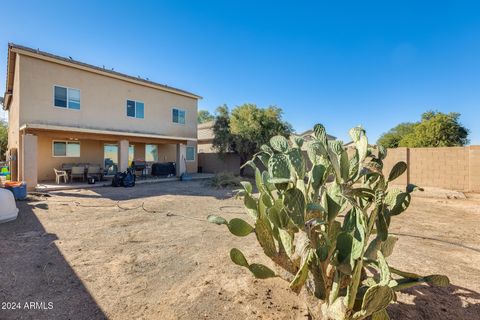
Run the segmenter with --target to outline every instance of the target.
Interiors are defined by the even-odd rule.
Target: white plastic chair
[[[62,177],[63,177],[65,183],[69,182],[68,181],[68,176],[67,172],[62,170],[57,170],[55,167],[54,169],[56,177],[56,183],[59,184]]]

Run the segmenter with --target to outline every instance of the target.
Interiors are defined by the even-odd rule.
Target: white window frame
[[[82,147],[81,146],[81,142],[79,141],[60,140],[59,140],[52,140],[52,157],[59,158],[80,158],[81,156],[81,151]],[[66,155],[64,156],[55,155],[54,148],[54,144],[57,142],[61,142],[66,143]],[[67,149],[68,151],[67,145],[70,143],[78,144],[80,149],[79,151],[80,151],[78,156],[69,156],[67,153]]]
[[[63,110],[67,110],[80,111],[81,109],[81,90],[77,88],[69,87],[61,85],[54,84],[52,88],[52,98],[53,96],[52,103],[54,108],[62,109]],[[66,103],[66,107],[56,106],[55,103],[55,87],[65,88],[67,91]],[[69,89],[75,90],[79,91],[80,96],[80,100],[79,105],[80,103],[80,108],[78,109],[71,108],[68,106],[69,98]]]
[[[184,126],[186,124],[187,120],[186,121],[187,115],[187,111],[184,109],[177,107],[172,107],[171,109],[172,123],[177,124],[175,125],[180,125]],[[185,123],[175,122],[173,120],[173,111],[175,108],[176,110],[184,112],[184,115]]]
[[[196,150],[195,146],[186,146],[185,154],[185,158],[187,162],[194,162],[196,159]],[[192,160],[188,160],[187,157],[187,149],[189,148],[193,148],[193,158]]]
[[[129,118],[138,119],[142,120],[145,119],[145,104],[143,101],[132,99],[126,99],[125,108],[126,116]],[[135,104],[135,116],[132,116],[134,117],[128,115],[128,101],[133,101]],[[144,110],[143,111],[143,118],[140,118],[136,116],[137,114],[137,103],[142,103],[143,105]]]

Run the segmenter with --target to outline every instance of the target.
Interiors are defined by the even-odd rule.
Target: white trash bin
[[[19,211],[16,205],[15,199],[12,192],[11,191],[6,189],[0,188],[0,223],[11,221],[16,219],[18,215],[18,211]]]

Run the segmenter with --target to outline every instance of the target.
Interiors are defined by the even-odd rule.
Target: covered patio
[[[18,157],[12,171],[14,179],[26,181],[30,190],[47,186],[56,185],[56,173],[54,169],[67,172],[69,176],[66,184],[62,178],[58,188],[64,185],[65,189],[73,186],[71,178],[75,178],[74,184],[86,184],[89,166],[98,168],[107,181],[97,181],[97,185],[111,184],[109,180],[116,172],[123,172],[135,162],[145,164],[146,168],[137,174],[147,181],[155,181],[161,179],[172,178],[177,179],[183,172],[197,173],[196,139],[166,136],[153,134],[98,130],[96,129],[58,126],[39,124],[29,124],[21,127],[21,148],[22,152]],[[174,172],[155,171],[153,177],[151,169],[154,164],[160,167],[164,164],[170,164]],[[78,173],[79,168],[84,168],[84,176]],[[74,167],[78,175],[73,175]]]
[[[107,177],[102,181],[97,182],[94,184],[90,184],[76,181],[72,183],[62,184],[57,184],[53,182],[38,183],[35,189],[36,192],[46,192],[66,190],[79,189],[85,189],[103,187],[111,187],[111,177]],[[182,178],[178,177],[159,177],[149,176],[145,179],[140,179],[136,181],[137,186],[138,185],[156,183],[161,183],[178,181]],[[215,174],[209,173],[194,173],[190,175],[192,180],[198,180],[209,179],[213,178]]]

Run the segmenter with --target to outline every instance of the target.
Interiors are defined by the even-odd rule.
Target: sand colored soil
[[[231,263],[228,254],[231,247],[240,247],[250,261],[272,265],[262,254],[253,235],[241,239],[233,236],[224,228],[204,222],[206,215],[213,213],[229,218],[246,217],[241,206],[242,202],[232,197],[228,190],[218,190],[207,187],[200,181],[144,185],[129,189],[119,188],[104,188],[58,192],[48,197],[32,197],[27,201],[19,202],[20,214],[16,221],[0,225],[0,302],[20,303],[21,308],[14,310],[0,310],[0,319],[241,319],[307,319],[307,313],[301,299],[288,290],[288,284],[279,279],[255,280],[246,270]],[[394,219],[392,230],[399,238],[395,252],[389,259],[392,266],[422,274],[447,274],[453,284],[448,288],[418,287],[398,294],[398,303],[389,306],[391,319],[480,319],[480,197],[473,195],[463,197],[437,190],[427,191],[423,197],[416,196],[407,212]],[[25,302],[38,302],[31,308],[25,308]]]

